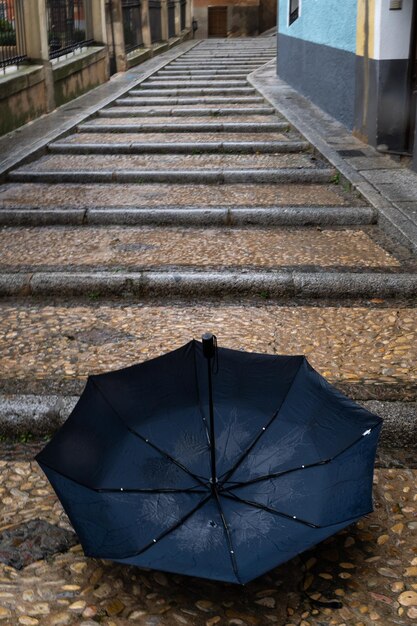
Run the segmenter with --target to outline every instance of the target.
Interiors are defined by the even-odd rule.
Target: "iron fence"
[[[180,26],[181,30],[184,30],[186,26],[186,0],[181,0],[180,3]]]
[[[169,0],[168,3],[168,37],[170,38],[175,36],[175,3],[173,0]]]
[[[26,51],[25,28],[23,5],[24,0],[4,0],[0,2],[0,71],[5,73],[7,67],[14,66],[18,66],[27,60]]]
[[[125,50],[127,53],[143,46],[141,11],[141,4],[140,0],[122,0],[123,26],[124,32]]]
[[[160,0],[149,0],[149,17],[151,36],[151,43],[159,42],[162,40],[161,17],[161,4]]]
[[[94,40],[90,37],[91,29],[91,3],[83,0],[47,0],[47,20],[48,32],[49,54],[50,59],[56,58],[65,55],[78,49],[92,44]]]

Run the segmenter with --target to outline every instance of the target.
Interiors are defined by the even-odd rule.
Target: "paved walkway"
[[[0,188],[0,356],[1,368],[0,425],[5,441],[0,446],[2,508],[0,531],[12,543],[30,532],[20,525],[40,518],[51,524],[44,559],[19,569],[0,565],[0,623],[49,626],[102,623],[111,626],[135,623],[148,626],[202,625],[359,626],[417,623],[417,500],[413,454],[416,440],[416,264],[409,241],[388,219],[371,192],[348,183],[347,172],[308,127],[310,112],[304,120],[267,89],[275,39],[189,42],[147,63],[14,134],[1,140],[3,184]],[[88,375],[153,357],[208,330],[216,332],[222,345],[261,352],[306,354],[312,364],[338,387],[386,418],[375,488],[376,512],[306,555],[306,569],[297,558],[243,589],[154,572],[146,572],[85,558],[52,491],[31,458],[42,442],[18,446],[7,441],[12,435],[24,440],[48,434],[67,416]],[[314,598],[341,599],[342,609],[315,607],[304,591]],[[364,147],[364,158],[375,164],[375,155]],[[383,170],[396,167],[383,156]],[[29,558],[23,549],[17,558]]]

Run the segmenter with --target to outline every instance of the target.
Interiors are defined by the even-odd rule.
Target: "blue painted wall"
[[[289,0],[279,0],[279,32],[285,35],[297,38],[314,43],[328,46],[354,53],[356,52],[356,34],[357,0],[302,0],[301,15],[292,25],[288,27]]]

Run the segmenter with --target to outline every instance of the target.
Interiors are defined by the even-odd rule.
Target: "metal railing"
[[[175,4],[174,0],[168,0],[168,37],[170,38],[175,36]]]
[[[161,16],[161,4],[160,0],[149,0],[149,17],[151,36],[151,42],[153,43],[162,41]]]
[[[128,53],[143,46],[141,11],[141,4],[140,0],[122,0],[122,6],[123,24],[125,47],[125,51]]]
[[[186,26],[186,0],[180,0],[180,30],[184,30]]]
[[[26,61],[26,52],[25,29],[23,6],[24,0],[0,0],[0,71],[5,73],[7,67],[14,66],[18,66]]]
[[[91,27],[91,3],[83,0],[47,0],[47,26],[48,32],[49,54],[50,59],[54,59],[72,52],[78,49],[92,44],[94,40],[90,37]]]

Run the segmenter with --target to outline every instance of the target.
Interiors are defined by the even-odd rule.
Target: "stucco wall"
[[[278,72],[279,76],[302,93],[327,112],[351,129],[354,124],[356,28],[357,0],[301,0],[299,17],[289,26],[289,0],[279,0]]]
[[[356,49],[356,22],[357,0],[301,0],[300,16],[293,24],[289,26],[289,0],[279,0],[279,32],[287,36],[322,45],[332,47],[354,53]]]

